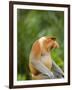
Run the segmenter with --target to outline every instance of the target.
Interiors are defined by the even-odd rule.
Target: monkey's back
[[[29,58],[29,67],[32,74],[36,75],[40,72],[34,67],[34,64],[33,66],[31,62],[33,61],[31,60],[35,60],[33,57],[33,53],[31,51]]]

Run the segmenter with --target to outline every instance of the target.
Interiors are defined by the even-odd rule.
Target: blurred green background
[[[52,50],[52,54],[51,52],[53,60],[55,60],[56,63],[60,66],[63,71],[64,69],[64,12],[62,11],[53,11],[47,10],[49,11],[41,10],[31,10],[17,9],[17,80],[30,80],[31,78],[28,64],[29,62],[29,56],[32,45],[35,41],[36,40],[43,36],[55,36],[57,40],[60,45],[60,47],[61,48]]]

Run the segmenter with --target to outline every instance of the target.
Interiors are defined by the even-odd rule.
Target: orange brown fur
[[[33,46],[32,49],[34,56],[36,56],[36,58],[39,58],[41,54],[41,49],[39,41],[36,41]]]

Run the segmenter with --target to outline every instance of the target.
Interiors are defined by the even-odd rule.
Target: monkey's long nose
[[[58,43],[55,41],[54,49],[55,48],[59,48],[60,47]]]

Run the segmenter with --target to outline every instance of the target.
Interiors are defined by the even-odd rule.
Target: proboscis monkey
[[[31,50],[29,58],[29,65],[30,71],[32,75],[32,79],[36,80],[45,79],[52,79],[59,78],[63,78],[63,76],[64,76],[62,71],[54,61],[52,60],[51,55],[51,50],[54,48],[59,48],[59,44],[57,43],[56,38],[52,37],[49,37],[45,36],[43,37],[42,37],[34,42],[34,43]],[[53,68],[54,71],[52,71]]]

